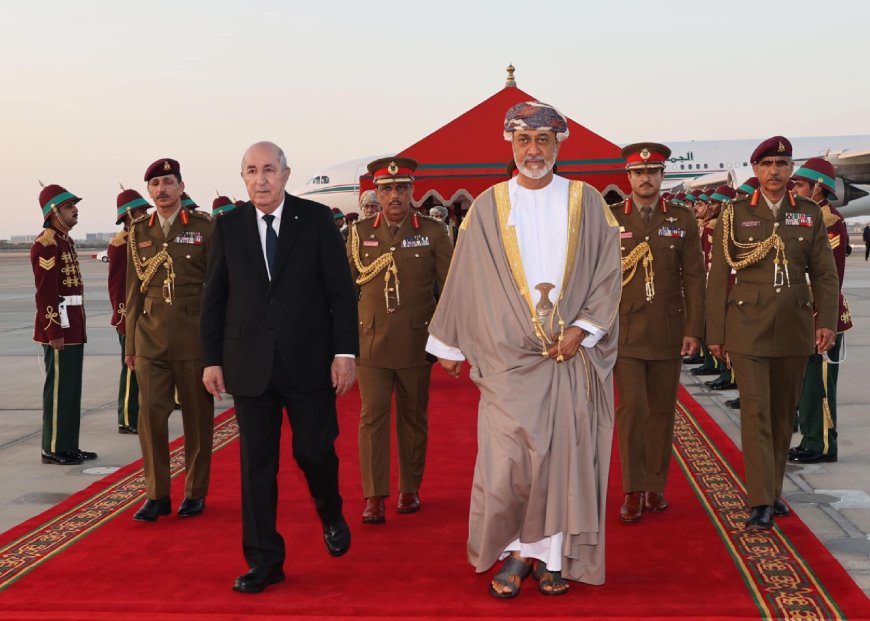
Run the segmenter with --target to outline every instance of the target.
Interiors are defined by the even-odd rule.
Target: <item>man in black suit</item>
[[[303,471],[322,523],[325,544],[330,555],[341,556],[350,546],[350,532],[342,513],[342,501],[338,486],[338,459],[333,446],[338,433],[335,399],[349,390],[355,379],[355,359],[358,349],[356,294],[341,238],[328,207],[289,195],[284,191],[290,172],[283,151],[275,144],[263,142],[252,145],[243,157],[241,173],[251,200],[216,221],[202,303],[201,328],[203,355],[203,381],[208,391],[217,397],[225,391],[234,396],[240,434],[243,531],[243,548],[250,570],[235,581],[234,590],[255,593],[283,579],[284,541],[276,529],[277,479],[282,408],[286,408],[293,435],[293,456]]]

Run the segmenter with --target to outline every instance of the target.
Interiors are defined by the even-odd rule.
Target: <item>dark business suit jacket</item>
[[[201,327],[203,366],[222,365],[227,392],[235,396],[257,396],[264,393],[270,378],[276,348],[294,387],[303,392],[324,388],[331,385],[331,364],[336,353],[358,354],[358,343],[356,295],[344,249],[343,239],[335,226],[331,211],[324,205],[286,194],[278,238],[274,272],[270,282],[257,226],[257,211],[250,202],[218,219],[210,253],[202,306]]]

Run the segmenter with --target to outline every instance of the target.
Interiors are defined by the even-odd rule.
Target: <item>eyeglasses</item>
[[[757,165],[762,168],[770,168],[771,166],[775,166],[778,168],[784,168],[790,166],[791,162],[790,160],[780,159],[768,159],[759,161]]]

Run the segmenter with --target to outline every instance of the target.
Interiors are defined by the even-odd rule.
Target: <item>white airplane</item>
[[[748,159],[750,154],[762,139],[665,142],[673,151],[665,170],[664,191],[715,185],[726,183],[736,187],[753,175]],[[796,166],[810,157],[826,157],[837,169],[837,200],[834,204],[846,218],[870,214],[870,135],[808,137],[791,139]],[[385,155],[374,155],[333,165],[311,178],[303,185],[291,191],[294,195],[314,200],[340,209],[345,213],[358,211],[359,177],[367,172],[367,163]]]

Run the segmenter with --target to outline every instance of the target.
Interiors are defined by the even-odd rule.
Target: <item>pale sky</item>
[[[283,146],[293,171],[288,190],[332,163],[403,149],[503,88],[507,63],[513,62],[519,87],[614,142],[828,135],[870,133],[870,3],[856,1],[683,1],[539,2],[444,0],[437,2],[238,1],[0,0],[0,146],[4,150],[0,178],[3,193],[0,238],[39,232],[38,180],[62,185],[83,198],[74,235],[115,230],[115,200],[120,183],[146,194],[142,174],[149,163],[164,156],[179,159],[190,196],[209,209],[216,191],[246,199],[239,173],[240,159],[247,145],[266,138]]]

